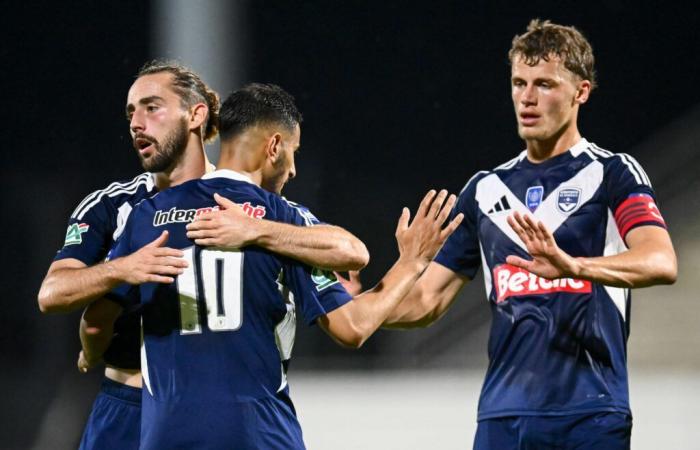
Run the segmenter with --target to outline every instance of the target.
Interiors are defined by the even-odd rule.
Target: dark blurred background
[[[139,67],[151,57],[177,57],[200,73],[223,96],[249,81],[273,82],[294,94],[304,117],[297,178],[287,186],[285,196],[311,208],[322,220],[344,226],[366,242],[372,261],[363,274],[364,285],[371,286],[390,267],[397,255],[393,233],[402,205],[414,209],[428,188],[446,188],[457,194],[474,171],[495,167],[525,148],[517,136],[510,97],[507,53],[513,35],[523,32],[529,20],[538,17],[578,27],[593,43],[600,86],[582,110],[579,127],[585,137],[606,149],[633,154],[650,173],[673,233],[682,265],[680,285],[657,293],[677,299],[675,308],[653,309],[632,326],[633,334],[652,336],[633,361],[659,368],[672,363],[698,368],[698,327],[681,311],[698,311],[691,301],[699,284],[682,276],[697,265],[698,157],[700,14],[698,7],[623,0],[581,2],[505,1],[435,2],[285,1],[163,1],[155,2],[14,2],[3,6],[1,29],[3,158],[0,168],[3,237],[0,285],[6,293],[0,318],[0,379],[6,389],[0,410],[0,448],[65,448],[40,444],[67,427],[76,442],[99,384],[100,374],[81,375],[74,369],[79,347],[77,329],[79,314],[41,316],[35,299],[39,286],[55,252],[61,247],[69,214],[85,195],[116,180],[131,178],[142,171],[131,146],[124,110],[125,96]],[[489,315],[481,280],[475,281],[439,325],[410,333],[381,331],[358,352],[343,351],[316,329],[299,329],[292,369],[356,371],[483,367]],[[73,404],[74,416],[61,418],[56,399]]]

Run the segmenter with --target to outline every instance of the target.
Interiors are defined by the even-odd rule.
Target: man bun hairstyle
[[[279,124],[291,131],[302,122],[302,116],[295,104],[293,96],[280,87],[274,84],[251,83],[232,93],[226,98],[221,107],[220,114],[220,133],[222,141],[233,138],[250,127],[260,125]]]
[[[529,22],[526,32],[513,38],[512,45],[508,55],[511,66],[516,57],[520,57],[526,64],[533,66],[539,63],[540,59],[547,61],[553,56],[560,58],[566,68],[583,80],[591,81],[591,90],[597,86],[594,65],[594,57],[591,45],[579,30],[572,26],[566,26],[554,24],[547,20],[534,19]]]
[[[172,88],[180,97],[183,108],[189,108],[198,103],[203,103],[207,105],[208,109],[208,115],[204,123],[204,134],[203,138],[205,142],[209,142],[216,138],[218,133],[220,100],[218,94],[210,88],[204,83],[199,75],[189,68],[173,60],[154,60],[145,64],[138,72],[137,78],[147,75],[166,72],[171,74],[173,78]]]

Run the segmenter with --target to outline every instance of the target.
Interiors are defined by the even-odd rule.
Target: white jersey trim
[[[234,180],[241,181],[256,185],[250,177],[239,172],[228,169],[219,169],[212,172],[206,174],[201,177],[201,179],[226,178]]]
[[[142,186],[146,186],[147,191],[151,191],[155,185],[153,174],[146,172],[136,177],[132,180],[128,182],[114,182],[104,189],[96,191],[86,197],[76,208],[70,217],[80,221],[90,209],[101,201],[104,196],[113,197],[125,194],[133,194]]]
[[[618,254],[626,250],[627,248],[618,230],[612,211],[608,209],[607,225],[606,229],[605,248],[604,246],[603,256],[609,256]],[[620,312],[623,320],[626,320],[627,306],[627,302],[630,292],[627,288],[604,286],[605,289],[615,305]]]

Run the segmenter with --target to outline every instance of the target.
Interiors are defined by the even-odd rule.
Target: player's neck
[[[220,158],[216,169],[226,169],[235,171],[248,177],[258,186],[261,186],[264,160],[258,150],[259,145],[255,142],[246,139],[245,135],[229,141],[222,141],[221,148]]]
[[[162,172],[155,173],[155,183],[158,190],[163,190],[203,176],[206,172],[210,164],[205,152],[201,141],[195,141],[189,143],[181,158],[170,168]]]
[[[576,127],[571,127],[562,133],[545,140],[526,140],[527,148],[527,157],[530,162],[536,163],[540,163],[566,152],[578,142],[581,140],[581,136]]]

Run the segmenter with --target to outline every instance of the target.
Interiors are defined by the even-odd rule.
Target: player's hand
[[[339,272],[333,272],[337,279],[347,292],[354,297],[358,295],[362,292],[362,286],[360,278],[360,271],[352,271],[348,271],[348,279],[344,278]]]
[[[458,214],[448,225],[443,228],[456,201],[456,195],[448,195],[447,190],[442,190],[438,193],[434,190],[430,190],[422,201],[413,220],[409,226],[410,212],[408,208],[404,208],[398,223],[395,236],[399,245],[400,259],[409,260],[415,260],[425,267],[430,263],[446,240],[456,229],[464,218],[463,213]]]
[[[91,369],[95,367],[99,364],[100,360],[94,361],[89,360],[81,349],[78,359],[77,364],[78,370],[82,373],[87,373]]]
[[[181,250],[165,247],[168,237],[168,231],[163,231],[161,235],[153,241],[130,255],[110,261],[113,265],[117,267],[120,279],[124,282],[135,285],[149,282],[164,283],[174,283],[174,276],[181,275],[189,264],[182,258],[184,254]]]
[[[199,245],[233,248],[239,248],[253,243],[258,236],[257,227],[262,226],[262,221],[252,218],[237,204],[218,194],[214,194],[214,198],[221,209],[202,214],[198,219],[187,225],[187,237]]]
[[[526,246],[528,253],[532,256],[533,260],[527,260],[511,254],[506,259],[507,263],[526,270],[536,275],[549,279],[553,279],[569,277],[576,277],[580,270],[577,260],[559,248],[552,234],[541,221],[535,222],[533,218],[528,215],[523,216],[515,211],[507,220],[509,224]]]

